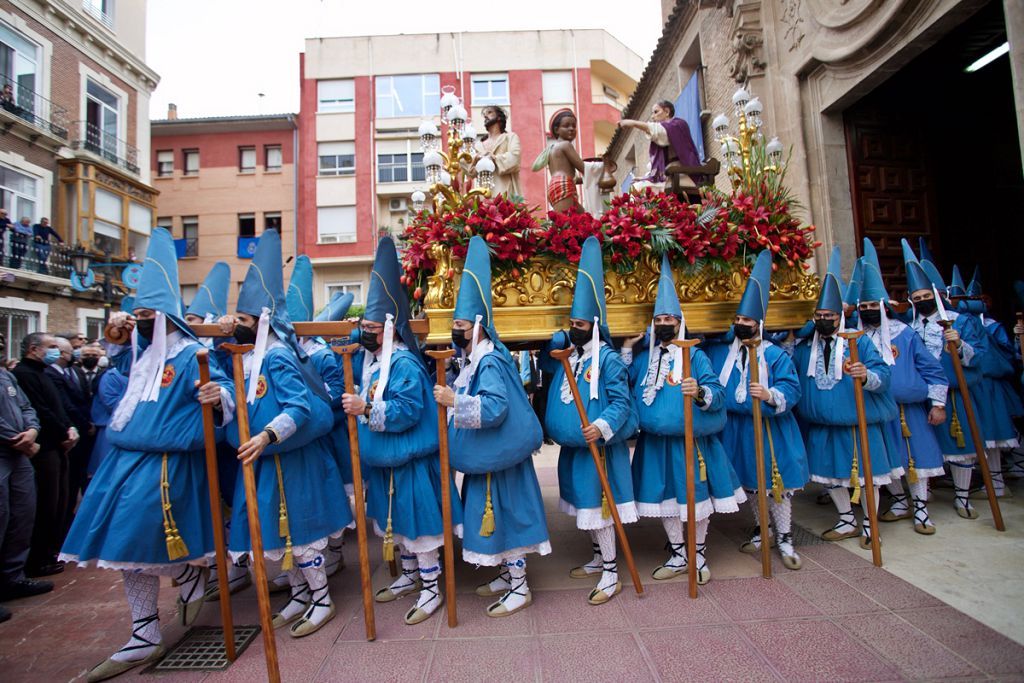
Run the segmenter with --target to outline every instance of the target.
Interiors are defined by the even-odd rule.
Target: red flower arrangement
[[[540,231],[541,253],[572,264],[578,264],[583,244],[588,237],[595,236],[604,241],[601,221],[578,207],[574,207],[565,212],[548,211],[548,217]]]

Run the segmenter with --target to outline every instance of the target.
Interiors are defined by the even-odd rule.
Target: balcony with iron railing
[[[139,153],[136,147],[104,131],[93,123],[86,121],[79,121],[74,124],[76,138],[72,142],[73,149],[87,152],[135,175],[139,175]]]
[[[82,7],[84,12],[89,16],[110,30],[114,30],[114,20],[113,13],[104,10],[108,3],[99,2],[96,0],[83,0]]]
[[[33,90],[6,76],[0,76],[0,124],[6,132],[15,126],[24,126],[30,135],[36,135],[40,132],[64,142],[68,141],[68,114],[66,109],[54,103]]]
[[[33,235],[18,233],[12,226],[4,230],[0,242],[0,266],[15,272],[10,274],[16,277],[19,271],[33,279],[46,282],[46,278],[35,278],[34,276],[41,275],[68,280],[72,271],[71,255],[74,250],[66,244],[57,242],[36,242]]]

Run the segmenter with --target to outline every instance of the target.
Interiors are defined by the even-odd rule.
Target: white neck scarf
[[[378,384],[371,399],[375,402],[381,401],[389,379],[390,370],[392,355],[395,347],[394,340],[394,316],[387,313],[383,333],[384,337],[380,359],[381,367]]]
[[[132,417],[140,402],[150,402],[158,400],[159,392],[162,383],[164,367],[169,357],[176,355],[191,340],[179,331],[175,330],[168,335],[166,327],[166,316],[161,312],[157,312],[154,323],[153,341],[140,356],[138,352],[137,330],[133,330],[132,338],[133,356],[128,385],[124,396],[118,404],[108,426],[114,431],[122,431]],[[168,340],[170,340],[172,353],[168,353]]]
[[[247,404],[253,404],[257,398],[258,380],[266,353],[270,328],[270,308],[264,307],[261,311],[253,353],[246,398]]]
[[[460,373],[456,379],[454,385],[457,389],[467,387],[475,374],[479,363],[483,357],[494,350],[494,346],[492,341],[488,339],[480,340],[480,323],[483,317],[477,314],[472,331],[473,348],[469,356],[469,363]]]
[[[845,324],[845,313],[841,313],[838,329],[833,334],[835,341],[835,348],[831,358],[832,367],[831,372],[836,380],[842,379],[843,367],[842,361],[845,347],[844,345],[845,339],[838,334],[846,331]],[[819,333],[815,331],[809,356],[809,361],[806,373],[808,377],[814,377],[819,351],[819,340],[821,340]],[[826,367],[826,375],[831,371]]]

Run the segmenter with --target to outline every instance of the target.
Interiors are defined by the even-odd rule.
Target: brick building
[[[6,89],[0,104],[0,205],[16,223],[23,215],[33,224],[47,216],[65,245],[54,245],[48,256],[36,248],[31,237],[16,236],[12,230],[4,231],[0,269],[0,329],[8,338],[8,355],[17,355],[17,344],[25,333],[36,330],[65,331],[78,330],[97,337],[104,312],[101,297],[96,291],[77,291],[71,286],[69,248],[80,243],[102,260],[126,262],[145,251],[154,216],[155,191],[149,184],[149,165],[139,162],[149,156],[148,108],[150,95],[159,77],[145,63],[145,3],[116,3],[100,0],[69,3],[56,0],[0,0],[0,84]]]
[[[481,107],[497,103],[509,112],[508,129],[518,134],[522,145],[522,187],[529,206],[545,207],[545,174],[529,172],[530,165],[546,145],[549,123],[554,114],[568,107],[578,115],[578,147],[584,158],[602,154],[613,134],[622,109],[634,88],[643,64],[638,56],[603,30],[566,30],[323,38],[308,39],[301,60],[301,98],[299,128],[299,252],[310,255],[315,269],[315,305],[322,306],[333,290],[353,291],[357,303],[363,302],[377,238],[381,232],[398,232],[409,218],[410,194],[425,185],[417,128],[425,118],[438,122],[440,88],[451,85],[463,99],[472,121],[482,130]]]
[[[731,94],[743,83],[763,104],[766,135],[779,137],[788,154],[787,183],[802,206],[802,219],[817,226],[824,257],[835,243],[841,245],[847,274],[865,236],[875,241],[891,295],[905,288],[899,238],[926,238],[948,278],[954,259],[967,275],[978,264],[1004,315],[1009,309],[1010,281],[1021,277],[1018,255],[1024,251],[1024,232],[1007,224],[1007,210],[1024,199],[1024,180],[1021,169],[1024,123],[1024,3],[1011,0],[889,0],[834,3],[820,0],[729,0],[714,2],[662,0],[664,32],[624,114],[645,119],[655,101],[678,99],[692,87],[699,102],[690,127],[699,131],[708,157],[722,157],[710,121],[721,112],[735,121]],[[632,131],[617,135],[609,147],[623,178],[632,166],[646,172],[648,142]],[[728,187],[724,171],[717,179],[719,187]]]
[[[157,225],[170,229],[178,244],[180,282],[184,300],[188,303],[215,261],[224,260],[231,266],[233,286],[229,289],[229,306],[233,307],[258,235],[268,228],[277,228],[282,234],[283,256],[286,260],[295,254],[296,169],[294,159],[297,124],[294,114],[205,118],[179,118],[173,104],[166,120],[156,120],[151,123],[152,147],[151,164],[154,187],[159,191],[157,206]]]

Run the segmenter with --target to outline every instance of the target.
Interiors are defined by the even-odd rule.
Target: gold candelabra
[[[783,144],[774,136],[767,144],[763,143],[764,138],[761,131],[763,107],[759,99],[751,96],[745,87],[740,87],[733,95],[734,112],[737,118],[737,129],[735,133],[730,132],[730,119],[724,114],[719,115],[711,122],[717,141],[721,143],[721,152],[734,189],[751,184],[763,173],[780,173],[785,169],[782,158]]]

